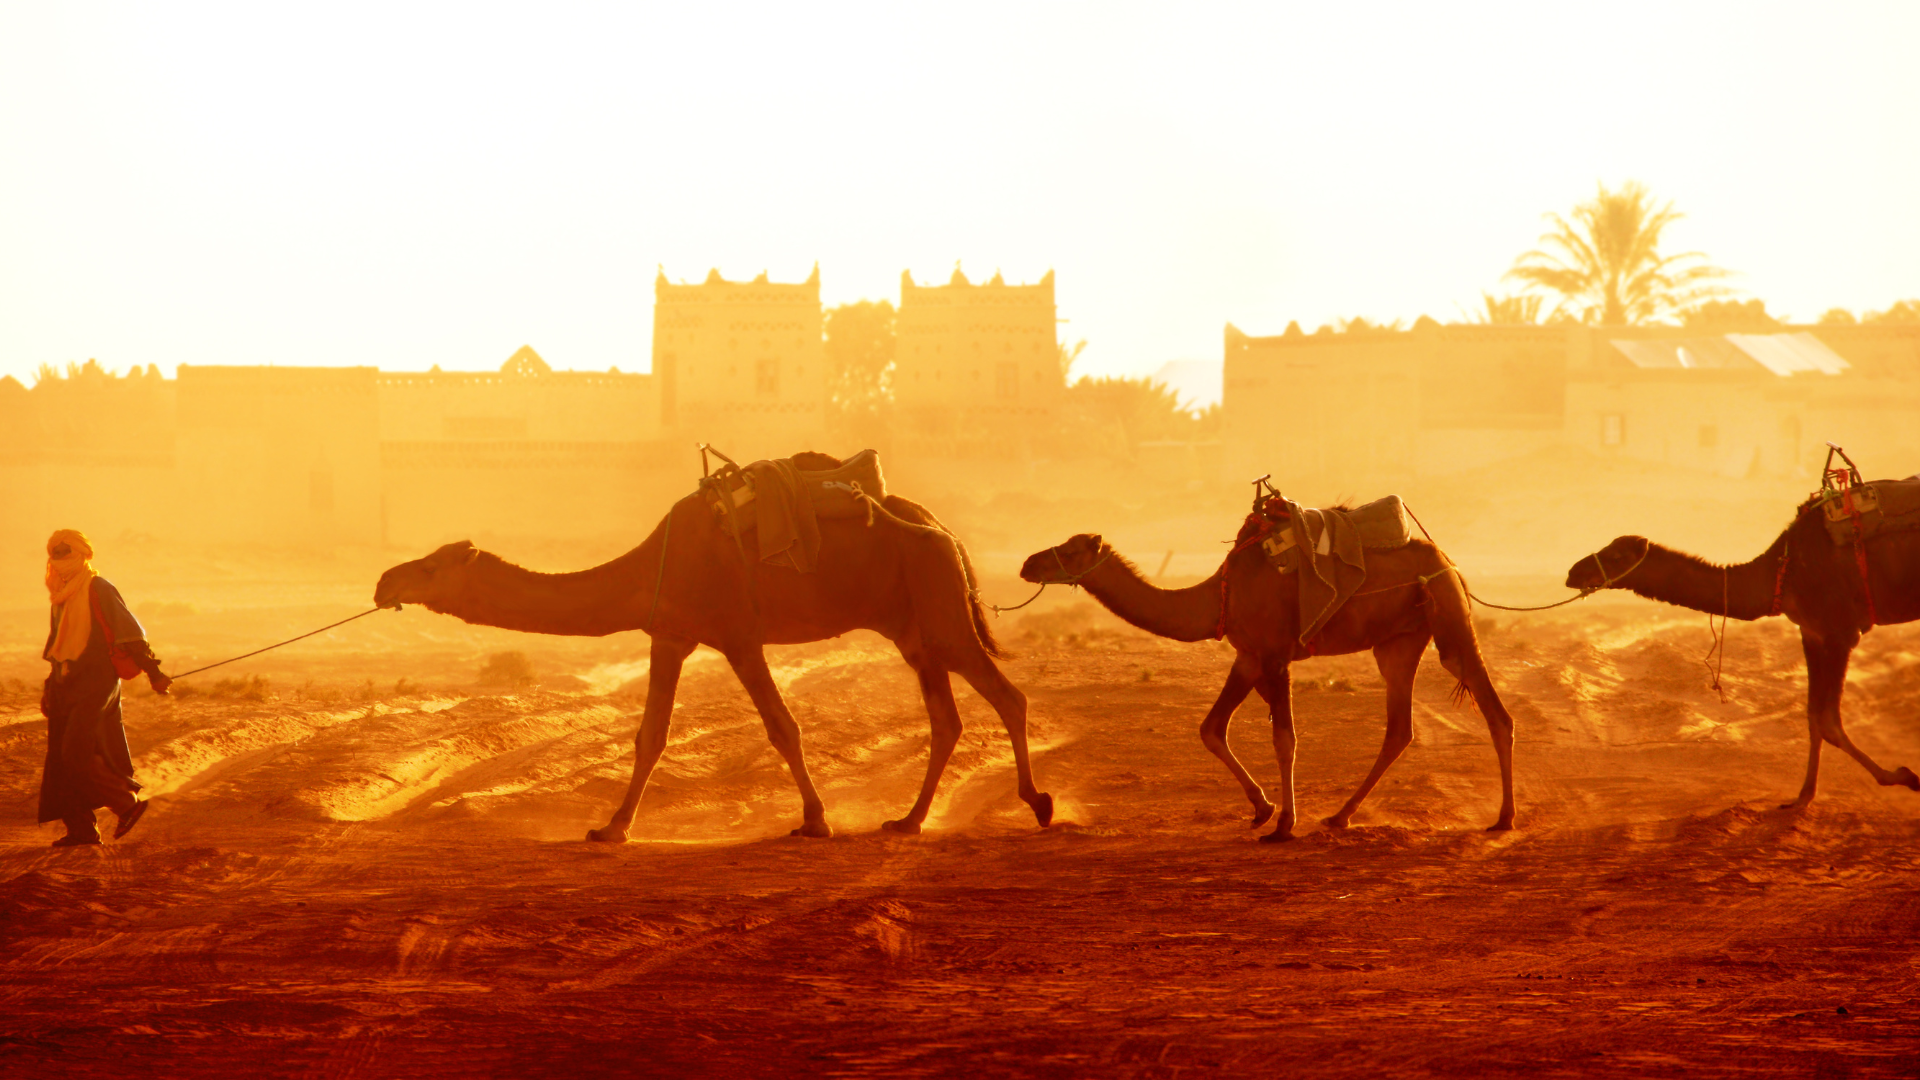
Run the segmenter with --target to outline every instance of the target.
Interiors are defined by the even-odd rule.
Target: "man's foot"
[[[118,822],[112,837],[117,840],[126,836],[145,813],[149,805],[148,800],[139,800],[124,815],[117,815]]]
[[[71,833],[53,842],[51,847],[69,847],[99,845],[102,841],[99,833],[95,832],[90,834],[80,833]]]

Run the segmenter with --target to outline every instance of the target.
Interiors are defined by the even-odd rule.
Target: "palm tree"
[[[1470,313],[1471,322],[1486,325],[1533,325],[1541,322],[1541,310],[1544,298],[1538,295],[1523,294],[1499,296],[1482,292],[1484,310]]]
[[[1563,308],[1587,324],[1622,325],[1643,323],[1728,292],[1710,283],[1728,276],[1728,272],[1706,263],[1698,251],[1664,256],[1657,251],[1665,228],[1681,216],[1669,203],[1658,206],[1643,184],[1631,181],[1612,191],[1601,184],[1595,199],[1575,206],[1571,221],[1558,214],[1546,215],[1555,227],[1541,238],[1542,248],[1522,254],[1505,277],[1561,295]]]

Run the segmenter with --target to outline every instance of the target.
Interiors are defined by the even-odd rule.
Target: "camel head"
[[[1079,534],[1056,546],[1036,553],[1024,561],[1019,577],[1028,582],[1038,584],[1073,584],[1092,570],[1101,560],[1105,545],[1099,534]]]
[[[1622,581],[1644,561],[1653,544],[1646,538],[1633,535],[1620,536],[1597,552],[1581,559],[1570,568],[1565,583],[1567,587],[1585,591],[1622,586]]]
[[[478,559],[480,552],[469,540],[446,544],[423,558],[397,565],[384,572],[375,588],[374,601],[377,606],[398,608],[404,603],[419,603],[437,610],[442,600],[456,594],[465,586],[469,567]]]

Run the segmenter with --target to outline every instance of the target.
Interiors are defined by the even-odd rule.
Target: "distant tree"
[[[889,300],[852,302],[826,310],[824,328],[831,405],[841,425],[862,433],[885,423],[890,416],[896,348],[895,309]]]
[[[1069,346],[1063,342],[1057,344],[1057,355],[1063,384],[1072,384],[1071,371],[1073,366],[1087,347],[1087,342],[1083,339]]]
[[[1644,323],[1724,295],[1725,290],[1712,284],[1729,273],[1707,263],[1699,252],[1661,255],[1659,247],[1665,228],[1681,217],[1669,204],[1657,205],[1645,186],[1630,181],[1614,191],[1601,185],[1595,198],[1574,207],[1571,221],[1558,214],[1546,215],[1555,227],[1541,238],[1542,248],[1523,253],[1505,277],[1561,296],[1561,306],[1586,324],[1623,325]]]
[[[1910,299],[1894,303],[1884,311],[1865,314],[1860,321],[1864,324],[1897,324],[1908,325],[1920,323],[1920,300]]]
[[[1729,332],[1763,333],[1781,330],[1784,324],[1766,311],[1764,301],[1756,298],[1745,301],[1718,300],[1701,303],[1681,313],[1682,324],[1689,328]]]
[[[1818,324],[1827,326],[1854,325],[1859,321],[1849,310],[1837,307],[1828,310],[1819,317]]]
[[[1544,298],[1538,295],[1514,294],[1499,296],[1482,292],[1483,310],[1471,312],[1470,319],[1474,323],[1486,325],[1535,325],[1540,323]]]
[[[77,384],[86,383],[95,385],[107,382],[114,378],[112,373],[100,365],[96,359],[90,358],[84,362],[67,362],[62,369],[46,363],[38,365],[35,375],[35,388],[61,383]]]
[[[1104,377],[1082,377],[1067,389],[1067,409],[1070,424],[1095,432],[1118,432],[1126,443],[1125,452],[1144,441],[1200,439],[1218,432],[1219,414],[1217,405],[1196,412],[1182,407],[1178,393],[1162,382],[1148,378]]]

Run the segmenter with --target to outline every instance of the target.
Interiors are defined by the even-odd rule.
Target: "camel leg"
[[[1513,755],[1514,727],[1512,719],[1494,690],[1484,665],[1476,653],[1472,666],[1463,677],[1459,672],[1453,672],[1464,683],[1487,723],[1499,766],[1502,788],[1502,801],[1497,820],[1485,831],[1506,831],[1513,828],[1515,809],[1513,774]]]
[[[1380,643],[1374,649],[1376,664],[1387,687],[1387,727],[1379,755],[1370,772],[1353,795],[1337,813],[1325,819],[1323,823],[1334,828],[1346,828],[1355,812],[1386,772],[1411,742],[1412,693],[1419,663],[1430,639],[1430,633],[1419,632],[1402,635]]]
[[[931,725],[930,751],[927,772],[919,796],[911,809],[902,819],[883,822],[882,830],[917,835],[929,811],[939,781],[962,732],[962,724],[953,695],[948,671],[923,660],[915,666]]]
[[[1783,809],[1803,809],[1810,804],[1816,792],[1821,753],[1824,740],[1824,716],[1830,703],[1836,704],[1844,673],[1835,674],[1829,652],[1817,639],[1803,631],[1802,637],[1803,651],[1808,676],[1807,699],[1807,714],[1809,741],[1808,761],[1802,788],[1794,801],[1782,805]]]
[[[727,658],[760,714],[770,742],[786,761],[802,797],[803,825],[791,831],[791,835],[819,838],[831,837],[832,831],[825,820],[823,803],[814,786],[804,760],[799,726],[787,708],[767,665],[762,648],[753,646]]]
[[[1844,690],[1844,677],[1853,645],[1857,643],[1857,637],[1853,637],[1841,646],[1837,642],[1831,649],[1829,662],[1833,670],[1831,695],[1821,716],[1824,738],[1860,763],[1881,786],[1904,786],[1920,791],[1920,778],[1910,769],[1904,766],[1891,770],[1882,768],[1852,742],[1843,727],[1840,706]]]
[[[1054,797],[1037,789],[1033,778],[1028,741],[1026,696],[1011,682],[984,651],[980,651],[954,668],[989,704],[999,716],[1010,738],[1015,759],[1018,794],[1034,813],[1039,826],[1044,829],[1051,824],[1054,808]]]
[[[1259,689],[1270,705],[1273,745],[1281,772],[1281,795],[1280,812],[1273,831],[1259,838],[1262,843],[1284,842],[1293,839],[1293,830],[1296,820],[1296,796],[1294,778],[1296,739],[1291,711],[1290,690],[1290,669],[1286,661],[1276,661],[1262,671]]]
[[[1199,726],[1199,735],[1206,748],[1222,761],[1242,787],[1254,808],[1251,827],[1257,828],[1268,820],[1276,810],[1264,791],[1233,753],[1228,742],[1228,729],[1234,713],[1253,688],[1253,679],[1243,675],[1237,664],[1229,672],[1218,698]]]
[[[588,831],[588,841],[624,842],[651,773],[666,746],[677,683],[686,657],[694,650],[695,643],[656,636],[651,639],[648,693],[641,724],[635,736],[635,757],[633,773],[625,796],[605,827]]]

